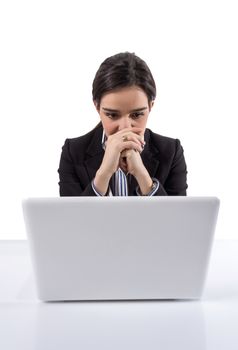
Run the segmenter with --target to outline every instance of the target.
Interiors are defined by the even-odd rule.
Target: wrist
[[[151,192],[151,191],[153,187],[153,181],[150,176],[148,172],[147,171],[142,174],[135,176],[136,179],[139,186],[141,195],[146,195]]]
[[[143,165],[143,168],[136,172],[132,174],[136,179],[138,183],[142,181],[144,180],[142,179],[146,179],[147,181],[152,178],[150,176],[150,175],[145,167]]]
[[[104,170],[101,166],[97,171],[95,177],[96,178],[100,179],[104,181],[108,181],[109,183],[111,176],[112,178],[112,174],[111,174],[106,170]]]
[[[159,187],[159,182],[156,178],[152,178],[153,183],[151,189],[150,187],[150,191],[146,193],[141,193],[141,191],[138,185],[138,188],[137,186],[136,192],[138,196],[152,196],[158,191]]]
[[[97,171],[94,179],[93,182],[94,187],[98,193],[103,196],[107,193],[109,185],[110,177],[107,173],[103,172],[101,169],[97,169],[99,170]]]

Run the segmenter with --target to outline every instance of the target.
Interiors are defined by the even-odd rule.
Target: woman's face
[[[132,86],[118,89],[104,95],[101,100],[100,104],[100,108],[98,109],[96,103],[95,105],[100,116],[101,121],[107,137],[121,130],[126,128],[137,127],[141,128],[145,130],[149,113],[153,105],[153,101],[149,105],[147,96],[143,90],[136,86]]]

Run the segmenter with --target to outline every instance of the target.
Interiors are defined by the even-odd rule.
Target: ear
[[[152,100],[149,104],[149,111],[151,111],[151,110],[154,105],[154,100]]]
[[[93,101],[93,102],[98,113],[99,113],[100,107],[96,100]]]

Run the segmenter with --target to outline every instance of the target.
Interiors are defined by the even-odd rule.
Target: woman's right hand
[[[118,169],[121,155],[122,152],[127,149],[133,149],[141,153],[143,149],[142,146],[144,142],[144,130],[140,128],[133,127],[131,128],[126,128],[117,132],[117,133],[108,136],[106,143],[106,147],[104,157],[102,163],[100,167],[100,171],[108,177],[110,178]]]

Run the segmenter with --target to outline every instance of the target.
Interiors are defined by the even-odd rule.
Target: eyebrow
[[[106,108],[102,107],[103,110],[105,111],[117,113],[121,111],[116,109]],[[142,107],[140,108],[134,109],[130,111],[130,113],[133,112],[137,112],[142,111],[147,109],[149,107]]]

